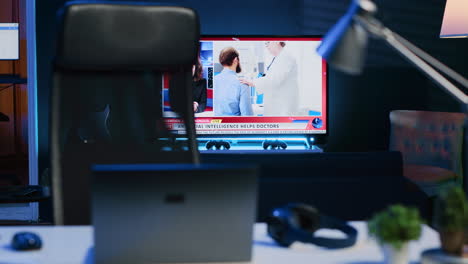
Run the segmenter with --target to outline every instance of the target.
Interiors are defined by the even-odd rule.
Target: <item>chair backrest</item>
[[[391,130],[390,141],[390,149],[402,152],[403,160],[405,164],[423,165],[434,166],[451,170],[461,177],[463,174],[462,170],[463,164],[462,156],[463,150],[463,146],[464,128],[466,120],[466,115],[462,113],[438,112],[425,111],[395,110],[390,113]]]
[[[51,95],[50,145],[54,196],[55,224],[90,224],[88,167],[90,163],[167,163],[180,162],[199,163],[199,154],[195,136],[191,81],[192,67],[198,57],[199,29],[198,16],[192,9],[139,3],[99,2],[68,2],[59,13],[61,20],[54,70],[54,84]],[[187,140],[181,141],[167,129],[163,117],[162,80],[164,72],[172,75],[169,92],[171,107],[185,122]],[[177,142],[186,142],[180,147]]]

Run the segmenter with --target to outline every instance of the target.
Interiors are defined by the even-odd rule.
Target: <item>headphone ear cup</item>
[[[289,211],[283,208],[274,210],[271,216],[266,219],[268,235],[279,245],[283,247],[288,247],[295,241],[291,235],[291,228],[288,219]]]
[[[281,208],[275,209],[267,220],[269,236],[277,242],[280,246],[289,247],[293,242],[298,241],[305,243],[311,243],[315,245],[332,249],[344,248],[352,246],[355,244],[357,237],[357,230],[344,221],[324,215],[320,215],[318,210],[314,207],[304,204],[289,204]],[[314,232],[320,228],[329,228],[339,230],[346,234],[347,238],[330,238],[314,235]]]
[[[320,214],[318,210],[314,207],[309,205],[303,204],[292,204],[287,206],[290,211],[290,215],[289,219],[292,226],[297,229],[312,233],[316,231],[316,230],[320,228]]]

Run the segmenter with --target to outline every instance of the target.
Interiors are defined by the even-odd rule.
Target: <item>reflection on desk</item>
[[[21,226],[19,227],[0,227],[0,263],[21,264],[88,264],[93,263],[93,228],[89,226],[48,226],[33,227],[29,226]],[[365,222],[350,222],[359,232],[356,245],[347,249],[335,250],[325,249],[309,244],[295,243],[289,248],[280,248],[267,236],[265,223],[255,224],[253,248],[254,246],[252,264],[307,264],[316,263],[325,264],[330,263],[357,264],[361,263],[372,264],[382,263],[383,257],[376,242],[368,237]],[[38,251],[22,252],[17,252],[11,249],[10,245],[11,239],[15,233],[21,231],[28,231],[35,232],[41,236],[44,248]],[[410,257],[411,263],[419,263],[421,252],[427,249],[439,247],[440,245],[437,233],[431,228],[424,226],[421,239],[410,243]],[[320,230],[317,232],[328,232],[332,235],[341,235],[331,230]]]

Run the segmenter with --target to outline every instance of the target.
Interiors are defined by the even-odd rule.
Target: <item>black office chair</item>
[[[96,3],[70,2],[59,12],[62,22],[54,70],[54,83],[51,95],[50,144],[55,225],[71,225],[90,224],[90,188],[89,165],[95,163],[199,163],[199,154],[196,140],[191,89],[191,69],[197,58],[199,38],[199,22],[196,12],[187,8],[152,5],[148,3],[127,4],[107,2]],[[171,76],[169,94],[171,107],[184,121],[186,129],[186,140],[181,140],[167,129],[163,119],[162,76],[167,71]]]

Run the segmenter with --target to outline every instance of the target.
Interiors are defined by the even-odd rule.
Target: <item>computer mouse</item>
[[[37,234],[30,232],[19,232],[14,235],[12,239],[11,245],[13,249],[18,250],[33,250],[40,249],[42,246],[42,242],[40,238]]]

